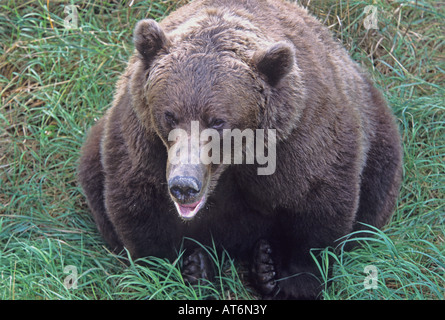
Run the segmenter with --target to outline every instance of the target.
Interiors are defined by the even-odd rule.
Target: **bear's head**
[[[276,42],[262,48],[256,39],[252,39],[237,28],[223,27],[225,25],[202,27],[178,34],[164,32],[160,25],[153,20],[147,19],[139,22],[135,27],[134,38],[137,56],[132,84],[133,105],[138,118],[146,129],[155,132],[167,148],[168,158],[166,177],[169,193],[182,219],[191,219],[204,206],[209,195],[215,188],[221,175],[232,162],[236,152],[234,144],[230,143],[229,162],[223,141],[236,139],[229,134],[240,133],[247,140],[246,133],[250,129],[255,135],[256,129],[277,129],[278,140],[283,139],[294,128],[297,112],[290,110],[296,108],[301,94],[295,86],[290,90],[287,82],[299,82],[293,46],[285,42]],[[241,153],[245,156],[247,146],[243,144]]]

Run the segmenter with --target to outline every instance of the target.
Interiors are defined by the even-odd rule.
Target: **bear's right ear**
[[[288,44],[284,42],[278,42],[271,46],[265,50],[260,50],[254,54],[253,61],[259,71],[266,76],[268,81],[270,85],[274,86],[286,75],[291,71],[295,61],[295,53],[293,48]]]
[[[146,66],[148,68],[156,54],[163,48],[167,46],[169,42],[165,34],[159,24],[155,21],[151,19],[145,19],[138,22],[135,27],[134,34],[134,42],[135,46]]]

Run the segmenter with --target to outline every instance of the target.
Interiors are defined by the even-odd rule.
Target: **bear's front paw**
[[[253,255],[253,260],[251,272],[254,283],[261,294],[266,298],[271,298],[275,297],[279,290],[276,280],[276,273],[274,263],[272,257],[272,250],[270,245],[268,241],[264,240],[260,240],[256,245]]]
[[[205,280],[212,281],[214,276],[214,272],[211,260],[205,250],[201,248],[196,248],[194,252],[185,258],[184,261],[182,273],[184,280],[193,285],[198,284],[199,280]]]

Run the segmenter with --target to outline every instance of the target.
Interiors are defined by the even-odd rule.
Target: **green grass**
[[[0,299],[249,299],[257,297],[248,285],[245,273],[228,255],[216,257],[212,248],[207,248],[217,264],[217,278],[214,284],[205,283],[193,288],[185,285],[179,270],[181,259],[171,263],[159,258],[146,258],[143,264],[137,264],[126,257],[118,257],[108,251],[95,227],[76,179],[76,164],[85,133],[110,105],[115,83],[132,51],[131,32],[136,21],[146,17],[161,18],[174,9],[173,1],[139,2],[124,1],[120,4],[93,0],[72,2],[78,6],[80,29],[64,29],[64,1],[50,1],[49,10],[46,1],[19,1],[3,0],[0,4]],[[437,1],[373,1],[379,9],[379,30],[365,30],[363,23],[365,16],[362,9],[372,1],[332,1],[301,1],[328,26],[350,51],[353,57],[367,68],[378,86],[383,90],[398,119],[404,143],[404,180],[398,205],[392,220],[383,232],[376,230],[362,240],[364,245],[350,252],[342,251],[342,238],[337,249],[320,249],[324,258],[319,268],[325,270],[329,260],[335,269],[325,293],[325,299],[444,299],[445,275],[444,180],[445,158],[445,41],[444,10]],[[377,289],[364,289],[365,276],[364,269],[368,264],[377,267]],[[78,276],[77,289],[63,284],[72,274],[63,272],[67,266],[75,266]]]

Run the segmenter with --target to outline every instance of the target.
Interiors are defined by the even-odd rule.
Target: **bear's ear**
[[[134,34],[134,42],[135,46],[147,68],[150,64],[155,56],[160,50],[168,45],[168,40],[165,34],[159,24],[155,21],[151,19],[145,19],[138,22],[135,27]]]
[[[294,49],[288,44],[284,42],[278,42],[271,46],[265,50],[260,50],[255,53],[253,57],[253,61],[259,71],[266,76],[268,81],[270,85],[275,86],[284,76],[290,72],[294,63],[295,56]]]

